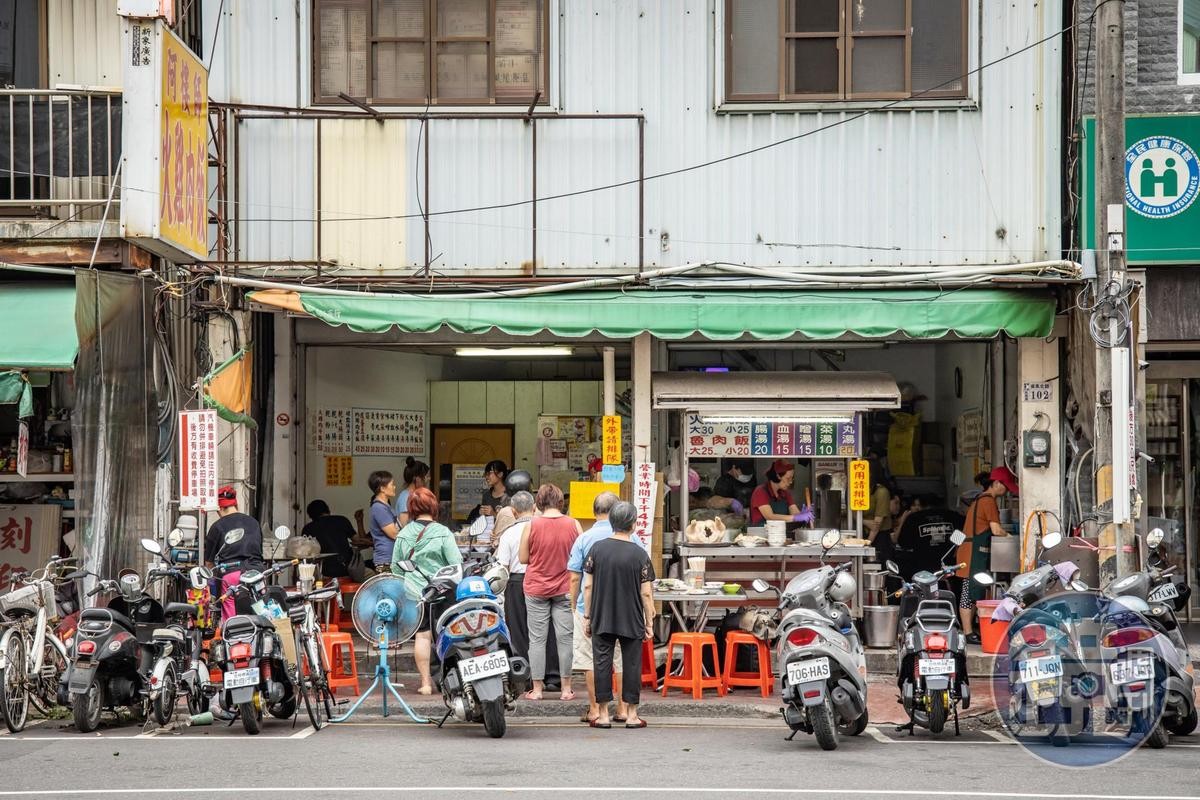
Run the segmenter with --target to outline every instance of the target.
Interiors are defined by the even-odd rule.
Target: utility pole
[[[1097,259],[1096,304],[1123,294],[1127,285],[1124,228],[1125,204],[1125,125],[1124,0],[1097,0],[1095,29],[1097,38],[1095,219]],[[1136,345],[1129,333],[1129,320],[1111,312],[1115,306],[1107,306],[1107,346],[1097,345],[1095,362],[1096,376],[1096,410],[1094,430],[1095,498],[1102,519],[1111,507],[1114,522],[1102,526],[1100,533],[1101,556],[1100,571],[1101,585],[1136,569],[1136,538],[1129,508],[1130,482],[1128,467],[1131,460],[1128,425],[1132,422],[1129,373],[1130,349]],[[1123,463],[1114,463],[1114,450]],[[1114,421],[1114,408],[1120,418]]]

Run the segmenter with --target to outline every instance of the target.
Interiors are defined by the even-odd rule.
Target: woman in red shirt
[[[766,474],[767,482],[757,487],[751,495],[750,504],[750,525],[762,525],[765,520],[779,520],[793,522],[802,522],[810,519],[801,513],[790,491],[793,484],[795,471],[794,465],[782,459],[778,459],[772,463]]]
[[[523,532],[519,552],[520,563],[528,565],[523,584],[526,600],[529,641],[529,658],[534,688],[525,694],[526,699],[539,700],[543,697],[546,667],[546,649],[551,619],[554,624],[562,689],[560,699],[568,701],[576,698],[572,685],[573,614],[569,597],[571,575],[567,568],[571,547],[582,531],[578,522],[563,513],[564,495],[556,485],[544,484],[539,489],[534,502],[541,515],[533,519]]]

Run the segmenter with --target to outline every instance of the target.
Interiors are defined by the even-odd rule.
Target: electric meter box
[[[1049,431],[1024,431],[1023,436],[1023,463],[1026,468],[1047,468],[1050,462],[1051,454],[1051,435]]]

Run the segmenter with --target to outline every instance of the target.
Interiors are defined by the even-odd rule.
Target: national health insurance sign
[[[1126,117],[1125,196],[1127,212],[1125,216],[1127,260],[1130,264],[1200,263],[1200,115],[1166,115]],[[1094,171],[1095,119],[1087,119],[1084,124],[1083,218],[1085,248],[1096,248]]]

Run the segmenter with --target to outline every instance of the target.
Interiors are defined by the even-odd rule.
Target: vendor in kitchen
[[[776,459],[766,473],[766,482],[758,486],[751,495],[750,504],[750,522],[752,526],[763,525],[765,521],[774,520],[790,522],[812,522],[812,514],[810,509],[801,510],[797,505],[790,491],[794,481],[795,465],[783,459]]]

